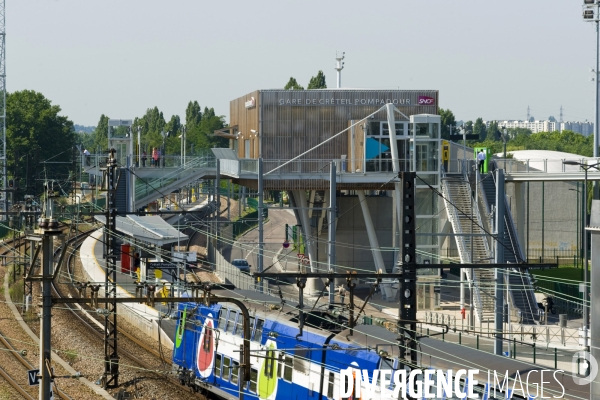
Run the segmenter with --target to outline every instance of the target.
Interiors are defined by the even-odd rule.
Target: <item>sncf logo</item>
[[[434,105],[435,103],[435,99],[431,97],[425,96],[419,96],[418,99],[418,105]]]

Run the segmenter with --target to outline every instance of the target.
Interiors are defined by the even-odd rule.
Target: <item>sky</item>
[[[187,102],[197,100],[202,107],[214,107],[216,114],[229,118],[229,101],[255,90],[282,88],[292,75],[304,87],[322,69],[330,88],[336,87],[335,51],[346,52],[341,87],[382,89],[439,90],[439,107],[451,109],[458,120],[526,119],[528,105],[535,119],[559,118],[561,104],[564,120],[594,120],[595,92],[592,69],[596,61],[596,24],[582,21],[582,1],[550,0],[397,0],[393,1],[321,0],[288,1],[284,0],[218,0],[6,0],[6,79],[8,92],[27,89],[38,91],[62,108],[62,113],[78,125],[96,125],[102,113],[112,118],[129,119],[142,116],[148,108],[159,107],[168,121],[174,113],[184,118]]]

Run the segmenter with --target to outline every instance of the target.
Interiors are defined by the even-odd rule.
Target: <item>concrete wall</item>
[[[568,251],[577,251],[578,237],[581,248],[581,192],[584,185],[568,182],[547,182],[513,183],[506,184],[506,190],[511,208],[513,218],[515,222],[524,252],[527,252],[527,239],[529,244],[530,256],[534,256],[540,252],[543,245],[545,257],[553,257],[555,253],[559,255],[561,250]],[[527,185],[529,185],[529,197],[527,193]],[[515,186],[522,185],[520,190]],[[518,205],[520,200],[522,206]]]
[[[336,255],[338,265],[343,265],[361,271],[374,271],[375,267],[361,207],[357,196],[341,196],[337,198],[338,212]],[[385,196],[368,196],[366,199],[377,236],[386,268],[391,272],[394,260],[394,252],[391,248],[392,244],[392,232],[393,198]],[[327,249],[328,234],[325,221],[324,227],[319,237],[318,250],[318,261],[327,263]]]

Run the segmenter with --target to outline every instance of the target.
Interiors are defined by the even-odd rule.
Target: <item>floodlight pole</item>
[[[598,154],[600,130],[599,123],[600,125],[600,113],[599,109],[600,105],[600,84],[599,80],[600,76],[599,70],[600,66],[600,36],[599,23],[600,3],[597,3],[596,12],[596,18],[595,22],[596,28],[596,62],[594,70],[595,70],[595,109],[594,132],[594,142],[593,157],[597,159],[598,158]],[[593,199],[597,199],[599,197],[598,192],[598,183],[594,180],[593,191]],[[587,257],[586,259],[586,268],[583,275],[587,277]],[[587,319],[584,319],[584,328],[588,326]],[[584,227],[585,236],[588,237]],[[584,303],[584,310],[588,310],[587,309]],[[587,196],[585,205],[587,205]],[[587,293],[587,287],[584,293]],[[586,216],[587,214],[587,207],[586,209]],[[586,177],[587,175],[587,169],[586,171]],[[586,251],[587,253],[587,246]]]
[[[584,249],[583,272],[583,276],[584,280],[583,285],[583,301],[582,305],[583,309],[583,328],[586,333],[589,325],[588,291],[588,271],[589,267],[588,262],[588,243],[587,239],[588,233],[586,230],[587,220],[587,199],[588,195],[587,192],[588,170],[591,168],[599,169],[600,162],[589,165],[574,161],[567,161],[563,161],[563,164],[570,165],[577,165],[584,169],[583,205],[582,203],[583,208],[582,227],[583,237],[582,242]],[[587,336],[586,338],[586,347],[587,345]]]

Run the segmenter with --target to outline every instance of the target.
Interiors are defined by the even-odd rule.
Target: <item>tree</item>
[[[94,151],[106,151],[108,148],[108,125],[109,117],[102,114],[96,127],[93,133],[93,144],[92,144]]]
[[[479,136],[479,140],[483,142],[484,141],[486,140],[487,135],[487,131],[486,126],[483,122],[482,118],[477,118],[474,125],[473,129],[473,133]]]
[[[72,161],[74,156],[77,156],[75,147],[76,141],[76,136],[72,122],[65,116],[59,116],[61,109],[58,105],[52,105],[51,101],[38,92],[30,90],[24,90],[8,94],[6,99],[7,153],[6,158],[8,175],[18,182],[21,188],[29,189],[30,194],[39,193],[42,189],[42,172],[59,180],[68,178],[73,164],[46,164],[42,162],[50,159],[54,162],[63,162]]]
[[[284,90],[304,90],[304,88],[303,87],[299,85],[295,78],[291,77],[290,78],[287,84],[285,85]]]
[[[452,132],[456,132],[456,124],[455,117],[451,110],[439,108],[439,114],[441,118],[441,133],[442,139],[446,139],[446,140],[450,139],[450,129],[452,129]]]
[[[488,139],[493,140],[501,140],[501,134],[498,128],[498,124],[497,121],[491,121],[488,126],[487,129]]]
[[[468,121],[464,124],[463,128],[466,132],[466,135],[472,135],[473,133],[473,123],[472,121]]]
[[[325,89],[327,88],[325,76],[322,70],[319,70],[317,76],[314,76],[311,78],[307,87],[308,90],[313,89]]]
[[[196,101],[190,101],[186,109],[186,128],[191,129],[199,124],[202,118],[202,114],[200,104]]]

